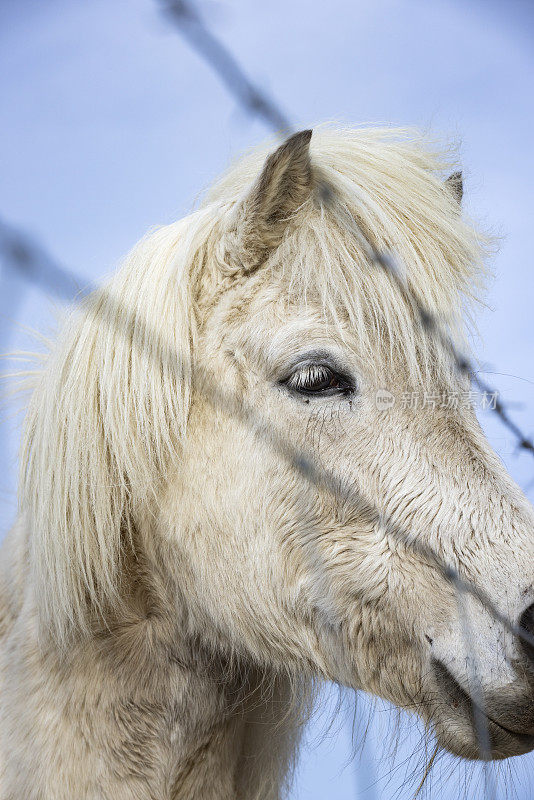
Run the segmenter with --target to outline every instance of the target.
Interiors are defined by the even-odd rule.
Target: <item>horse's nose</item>
[[[521,640],[521,645],[524,652],[534,666],[534,604],[531,604],[522,614],[519,621],[519,625],[522,630],[528,634],[531,641]]]

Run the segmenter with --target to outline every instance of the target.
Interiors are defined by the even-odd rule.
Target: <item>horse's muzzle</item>
[[[524,754],[534,749],[534,684],[531,680],[519,680],[507,686],[487,692],[479,698],[471,696],[460,684],[445,665],[437,659],[432,659],[432,669],[436,686],[441,697],[433,719],[435,730],[441,745],[457,755],[471,759],[501,759]],[[489,740],[489,752],[485,749]],[[527,673],[522,668],[523,678]]]

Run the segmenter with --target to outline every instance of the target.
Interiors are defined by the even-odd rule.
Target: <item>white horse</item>
[[[533,682],[526,648],[474,599],[467,601],[468,647],[454,590],[431,561],[396,535],[401,531],[437,554],[469,581],[484,588],[500,611],[532,630],[534,512],[488,445],[449,357],[421,329],[408,296],[386,272],[370,262],[358,230],[378,249],[395,252],[406,269],[406,282],[428,309],[461,334],[463,314],[482,272],[480,238],[460,214],[460,177],[443,181],[444,159],[419,137],[398,130],[321,130],[296,134],[265,160],[265,149],[234,166],[197,213],[147,235],[108,284],[70,315],[39,377],[28,411],[22,461],[19,520],[3,545],[0,590],[0,800],[275,800],[289,783],[310,688],[322,678],[381,696],[420,715],[444,748],[471,760],[481,755],[471,711],[473,689],[468,662],[474,663],[494,759],[523,753],[534,747]],[[328,203],[319,189],[326,181],[333,191]]]

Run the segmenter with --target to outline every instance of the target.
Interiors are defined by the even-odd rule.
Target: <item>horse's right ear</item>
[[[291,136],[273,153],[267,159],[260,175],[239,210],[239,218],[237,230],[240,261],[245,272],[252,272],[261,265],[270,252],[280,244],[289,219],[306,201],[312,194],[312,171],[309,147],[312,134],[312,130],[305,130]]]

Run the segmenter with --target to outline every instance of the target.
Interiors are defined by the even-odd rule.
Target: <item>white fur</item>
[[[461,216],[456,197],[444,181],[447,159],[415,133],[382,129],[323,129],[280,150],[266,163],[263,148],[238,163],[212,191],[205,205],[186,219],[148,234],[109,283],[69,316],[39,378],[28,410],[22,457],[21,518],[5,543],[1,594],[3,653],[0,705],[1,800],[9,798],[278,798],[289,773],[312,680],[322,677],[376,693],[422,714],[446,747],[471,758],[478,752],[466,715],[447,705],[429,660],[438,656],[466,691],[465,648],[454,593],[438,574],[392,535],[384,518],[433,547],[470,580],[481,582],[514,621],[532,600],[532,510],[486,443],[471,409],[403,408],[402,392],[448,393],[465,390],[444,354],[420,331],[410,303],[387,274],[369,262],[347,219],[353,218],[374,247],[394,252],[406,267],[408,284],[460,341],[464,341],[464,318],[482,276],[481,236]],[[532,693],[513,665],[523,657],[517,646],[481,608],[471,605],[479,671],[490,711],[513,721]],[[310,349],[328,350],[357,377],[357,395],[304,402],[277,385],[296,357]],[[350,491],[348,499],[307,481],[287,456],[295,449],[365,496],[382,514],[369,515]],[[373,400],[378,388],[388,388],[398,399],[391,411],[379,412]],[[495,734],[494,756],[511,755],[525,747]],[[316,190],[325,179],[334,188],[334,203],[321,205]],[[494,697],[504,687],[507,700],[504,711]]]

